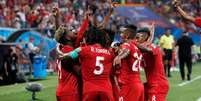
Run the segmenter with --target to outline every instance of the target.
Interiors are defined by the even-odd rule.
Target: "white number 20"
[[[141,58],[142,60],[142,55],[139,56],[137,53],[134,53],[134,57],[137,58],[134,62],[132,66],[132,70],[134,71],[138,71],[139,67],[140,69]]]
[[[96,65],[94,66],[101,68],[99,70],[95,69],[93,73],[96,75],[101,75],[103,73],[104,67],[102,63],[100,62],[104,60],[104,57],[97,56],[96,59]]]

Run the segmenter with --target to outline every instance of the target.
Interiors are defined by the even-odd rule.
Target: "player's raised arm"
[[[90,21],[92,18],[92,13],[90,9],[89,10],[89,6],[87,10],[85,13],[84,19],[81,26],[80,25],[80,29],[77,34],[77,38],[75,42],[75,48],[79,47],[80,45],[81,40],[82,42],[84,32],[86,31],[89,26]]]
[[[52,11],[52,15],[54,16],[55,22],[55,29],[58,29],[60,24],[59,18],[60,20],[59,8],[55,7],[54,7]]]
[[[194,23],[195,22],[195,18],[187,14],[181,7],[179,1],[175,0],[174,0],[172,4],[173,4],[180,15],[184,18]]]
[[[108,0],[108,2],[110,5],[108,14],[105,16],[103,21],[98,27],[102,29],[104,29],[107,25],[109,22],[110,16],[112,15],[113,11],[114,5],[113,5],[111,0]]]
[[[70,58],[74,59],[78,58],[78,55],[81,50],[81,47],[77,48],[74,50],[70,52],[66,53],[63,54],[58,57],[61,59]]]

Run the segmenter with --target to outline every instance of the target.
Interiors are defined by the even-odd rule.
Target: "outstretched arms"
[[[179,14],[184,18],[192,22],[195,22],[195,18],[187,14],[181,7],[179,1],[175,0],[172,2]]]

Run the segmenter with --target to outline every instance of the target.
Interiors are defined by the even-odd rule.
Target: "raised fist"
[[[62,37],[64,32],[65,32],[65,28],[62,26],[60,26],[56,31],[54,37],[56,41],[59,41],[61,37]]]
[[[173,6],[176,7],[180,6],[181,2],[177,0],[173,0],[172,3]]]

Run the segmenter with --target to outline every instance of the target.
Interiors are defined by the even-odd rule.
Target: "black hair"
[[[148,36],[152,35],[151,34],[150,30],[147,28],[142,28],[138,30],[137,33],[139,33],[143,32],[148,34]],[[149,37],[148,37],[146,39],[147,41]]]
[[[103,29],[103,31],[105,31],[108,35],[112,44],[113,41],[115,36],[115,32],[109,29]]]
[[[136,35],[137,27],[135,25],[129,24],[131,25],[126,25],[125,28],[130,32],[129,36],[129,39],[133,39]]]
[[[104,48],[108,48],[110,46],[109,42],[110,44],[110,39],[108,34],[103,30],[101,30],[95,27],[91,27],[84,33],[84,37],[86,40],[86,44],[88,45],[92,45],[97,43],[104,47]]]

